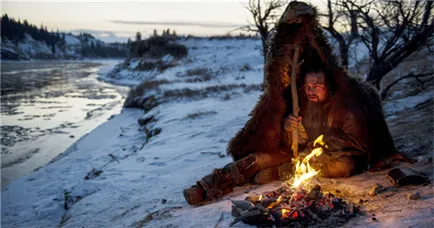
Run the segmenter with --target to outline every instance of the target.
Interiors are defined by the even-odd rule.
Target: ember
[[[348,203],[330,193],[322,193],[320,186],[316,185],[312,190],[308,192],[302,189],[295,190],[289,187],[283,187],[273,192],[269,192],[261,195],[263,200],[259,200],[259,197],[248,197],[244,200],[233,201],[232,211],[232,215],[236,217],[231,226],[241,221],[250,225],[265,226],[270,226],[274,225],[278,227],[285,226],[311,226],[315,225],[328,226],[337,226],[344,223],[357,212],[357,208],[352,203]],[[245,205],[249,205],[247,208]]]
[[[322,193],[319,185],[314,186],[310,191],[307,191],[311,179],[319,173],[309,165],[309,160],[322,154],[322,148],[327,148],[323,141],[322,135],[314,141],[314,146],[320,146],[314,150],[302,160],[295,160],[295,169],[293,181],[286,186],[272,192],[266,192],[258,196],[249,196],[243,201],[232,201],[232,215],[237,218],[230,224],[233,225],[240,221],[244,222],[251,225],[264,226],[310,226],[314,225],[325,226],[337,226],[347,221],[356,211],[354,204],[345,202],[343,199],[335,197],[332,193]]]

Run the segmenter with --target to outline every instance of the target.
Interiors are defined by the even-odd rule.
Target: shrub
[[[155,80],[145,81],[130,90],[124,103],[124,107],[134,107],[138,108],[142,106],[142,104],[144,101],[143,97],[146,91],[155,89],[159,87],[161,85],[171,83],[167,80],[162,79],[164,80]]]
[[[185,75],[188,76],[205,75],[205,76],[212,75],[212,70],[208,68],[193,68],[195,69],[190,69],[186,70]]]
[[[192,77],[187,79],[184,81],[190,83],[195,82],[199,82],[208,81],[212,79],[213,73],[211,69],[207,68],[202,68],[198,67],[200,68],[189,69],[184,72],[185,73],[179,72],[175,75],[179,77],[186,77],[184,76]]]
[[[177,59],[180,59],[184,57],[188,54],[188,48],[181,44],[177,43],[169,37],[161,36],[154,36],[145,40],[141,40],[132,42],[130,48],[130,57],[145,57],[143,56],[154,58],[160,58],[166,55],[170,55]]]

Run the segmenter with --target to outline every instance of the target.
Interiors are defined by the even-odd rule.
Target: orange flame
[[[268,209],[272,208],[279,204],[282,200],[282,196],[280,196],[276,199],[277,200],[271,203],[271,204],[267,206],[267,210]]]
[[[291,210],[283,209],[281,211],[282,217],[281,215],[281,219],[288,217],[287,213]]]
[[[309,181],[312,177],[316,176],[319,172],[314,169],[309,163],[310,159],[315,156],[316,157],[320,156],[323,152],[322,148],[315,148],[314,150],[301,161],[300,160],[296,160],[296,167],[294,175],[294,180],[291,187],[295,188],[299,187],[303,185]],[[320,135],[314,142],[314,146],[319,145],[323,146],[327,148],[323,140],[323,135]]]

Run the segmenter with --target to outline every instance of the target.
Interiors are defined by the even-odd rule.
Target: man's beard
[[[329,102],[315,102],[307,100],[305,105],[302,109],[301,113],[302,117],[302,123],[305,128],[306,132],[308,135],[309,140],[313,140],[320,135],[324,133],[326,127],[328,116],[329,109],[330,107]]]

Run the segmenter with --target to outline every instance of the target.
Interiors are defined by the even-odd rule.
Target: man
[[[350,103],[342,104],[339,100],[338,95],[334,94],[334,90],[331,80],[331,76],[326,77],[324,69],[309,70],[305,77],[303,91],[301,101],[302,106],[299,118],[297,118],[291,115],[283,121],[287,136],[286,144],[291,145],[291,137],[290,132],[298,128],[300,148],[305,150],[304,154],[309,153],[313,150],[312,143],[319,135],[324,135],[324,141],[327,148],[315,164],[324,177],[347,177],[358,173],[367,168],[368,164],[368,139],[364,116],[358,107],[351,107],[355,105]]]
[[[363,136],[366,132],[363,125],[357,120],[362,116],[350,109],[343,109],[333,105],[333,88],[331,83],[327,83],[327,79],[322,69],[307,72],[304,81],[304,90],[301,94],[301,117],[290,116],[284,119],[283,123],[285,131],[283,139],[285,146],[278,152],[272,154],[264,153],[256,153],[229,164],[221,169],[217,169],[211,174],[206,176],[194,186],[183,191],[187,202],[194,205],[204,201],[216,199],[232,191],[233,187],[242,185],[256,175],[254,181],[258,184],[263,184],[281,178],[288,177],[292,172],[292,153],[290,149],[291,143],[291,131],[298,127],[300,148],[307,150],[308,154],[312,148],[312,143],[319,135],[324,134],[324,139],[329,150],[318,157],[317,166],[325,177],[347,177],[361,171],[367,167],[366,140]]]
[[[184,196],[189,204],[198,204],[202,202],[217,199],[232,191],[234,186],[243,185],[253,178],[256,183],[260,184],[291,175],[292,167],[291,137],[293,128],[298,127],[299,133],[300,151],[309,153],[313,147],[311,142],[322,133],[327,147],[317,159],[315,166],[321,171],[321,175],[328,177],[348,177],[369,168],[374,170],[384,168],[382,162],[396,155],[396,149],[384,118],[381,100],[375,88],[350,76],[339,64],[326,37],[322,31],[315,8],[306,3],[291,1],[277,24],[274,35],[270,35],[268,52],[264,69],[264,91],[245,125],[229,142],[227,152],[235,160],[223,168],[214,170],[212,174],[206,176],[190,188],[184,190]],[[287,117],[292,111],[292,98],[289,86],[289,73],[293,66],[289,63],[295,55],[291,48],[296,46],[300,48],[299,62],[303,62],[296,74],[298,88],[303,88],[299,93],[300,117]],[[311,69],[317,67],[316,71]]]

